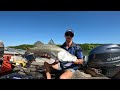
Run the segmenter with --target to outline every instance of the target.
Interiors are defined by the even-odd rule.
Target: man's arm
[[[82,50],[83,49],[79,46],[77,46],[77,51],[76,52],[77,60],[73,63],[78,64],[83,64],[84,63],[83,56],[84,56]]]

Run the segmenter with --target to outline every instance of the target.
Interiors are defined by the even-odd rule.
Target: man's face
[[[67,41],[72,41],[72,40],[74,36],[75,35],[71,32],[69,32],[65,33],[66,42]]]

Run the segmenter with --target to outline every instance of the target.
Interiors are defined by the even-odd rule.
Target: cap
[[[72,29],[68,29],[65,33],[70,32],[74,34],[74,31]]]

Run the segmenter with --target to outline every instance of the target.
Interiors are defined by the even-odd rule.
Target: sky
[[[50,39],[53,39],[54,43],[57,44],[62,44],[66,41],[65,40],[64,34],[67,29],[71,29],[75,32],[75,36],[73,39],[74,42],[79,44],[88,43],[98,43],[107,44],[109,43],[120,44],[120,11],[0,11],[0,41],[3,41],[5,46],[14,46],[24,44],[34,44],[36,41],[40,41],[46,44],[48,43]]]

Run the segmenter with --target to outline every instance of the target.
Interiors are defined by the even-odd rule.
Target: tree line
[[[82,49],[85,50],[90,50],[96,47],[96,46],[103,45],[101,44],[90,44],[87,43],[83,44],[79,44]],[[31,48],[35,46],[34,45],[26,44],[21,44],[23,45],[13,46],[9,46],[9,48],[21,49],[26,50],[27,48]],[[58,46],[62,46],[60,44],[56,44]]]

